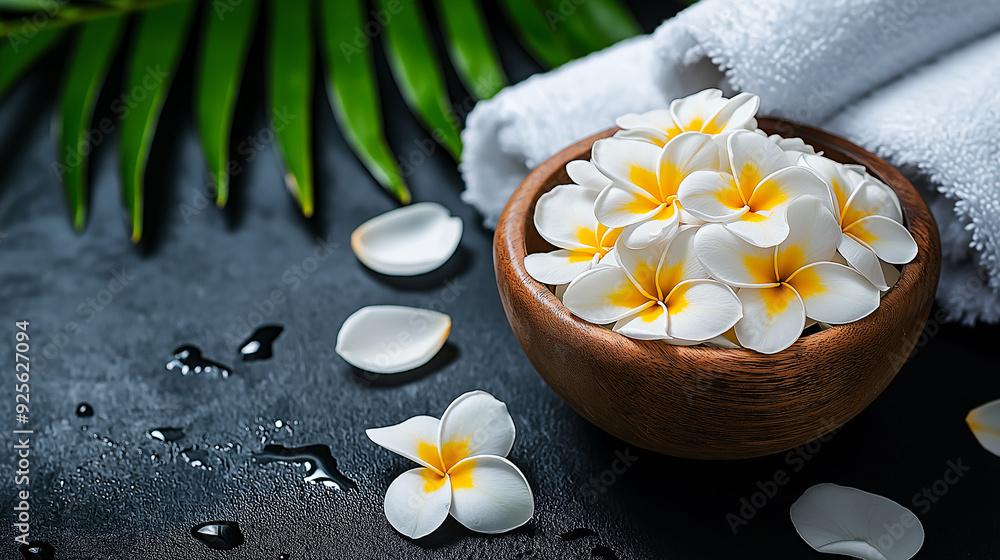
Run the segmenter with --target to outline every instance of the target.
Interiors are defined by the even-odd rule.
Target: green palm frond
[[[490,98],[509,83],[491,37],[481,0],[425,0],[430,6],[406,0],[241,0],[0,0],[0,96],[64,37],[72,47],[65,67],[58,132],[58,164],[74,229],[83,229],[87,214],[87,166],[96,103],[119,49],[126,50],[123,89],[110,108],[120,119],[120,174],[132,241],[143,237],[145,170],[163,104],[177,73],[194,72],[193,110],[208,168],[216,187],[218,207],[230,198],[230,145],[235,107],[248,63],[264,64],[276,149],[286,169],[285,183],[307,217],[314,212],[312,105],[316,48],[321,49],[325,84],[332,110],[347,142],[377,182],[402,204],[412,200],[399,164],[386,139],[375,69],[374,42],[381,42],[391,73],[403,99],[432,136],[457,161],[461,156],[460,122],[446,86],[446,70],[432,33],[440,33],[453,69],[472,100]],[[641,32],[621,0],[588,0],[582,3],[553,0],[499,0],[505,18],[525,47],[547,69]],[[247,58],[261,17],[265,52],[263,62]],[[192,70],[179,65],[189,36],[196,42]]]

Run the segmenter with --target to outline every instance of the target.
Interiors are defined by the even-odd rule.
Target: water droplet
[[[596,532],[588,528],[576,528],[561,535],[561,539],[565,541],[571,541],[579,539],[590,536],[596,536]]]
[[[174,357],[166,365],[166,369],[171,371],[176,369],[180,371],[182,375],[199,375],[203,373],[213,375],[217,375],[223,378],[227,378],[231,374],[231,369],[227,366],[203,357],[200,349],[194,346],[188,345],[177,348],[174,352]]]
[[[154,439],[163,442],[170,442],[175,441],[184,437],[184,433],[182,428],[166,427],[161,427],[150,430],[147,434]]]
[[[594,557],[598,557],[604,560],[618,560],[617,554],[610,548],[606,546],[602,545],[597,545],[592,549],[591,556]]]
[[[332,455],[328,446],[318,444],[294,448],[288,448],[278,445],[267,445],[263,451],[253,453],[254,460],[262,464],[274,462],[299,463],[306,467],[305,481],[331,487],[337,487],[342,490],[346,490],[356,488],[356,484],[337,470],[337,461]]]
[[[282,428],[284,424],[282,420],[279,419],[275,421],[275,427],[279,429],[281,429]]]
[[[202,468],[208,470],[212,470],[212,466],[209,464],[210,456],[208,451],[190,448],[182,450],[182,454],[188,463],[192,466]]]
[[[278,558],[280,559],[278,560],[290,560],[290,555],[288,554],[280,554]]]
[[[55,557],[55,549],[51,544],[41,541],[33,541],[22,545],[18,548],[25,560],[53,560]]]
[[[229,550],[242,545],[245,541],[244,535],[240,529],[238,523],[227,521],[211,521],[194,526],[191,530],[191,536],[202,542],[211,548],[219,550]]]
[[[90,403],[82,402],[77,405],[75,412],[78,417],[84,417],[82,418],[92,417],[94,414],[94,410]]]
[[[283,332],[283,327],[278,325],[264,325],[254,331],[248,339],[241,345],[240,352],[244,361],[253,361],[270,359],[273,355],[273,346],[274,340]]]

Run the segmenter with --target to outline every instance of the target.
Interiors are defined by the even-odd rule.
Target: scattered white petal
[[[362,224],[351,234],[351,246],[360,261],[372,270],[386,275],[403,276],[423,274],[439,268],[450,258],[457,248],[462,237],[463,225],[461,218],[451,216],[446,208],[436,203],[424,202],[390,211],[375,217]]]
[[[790,515],[797,532],[811,547],[820,552],[850,556],[867,560],[908,560],[918,552],[924,541],[924,530],[918,518],[908,509],[889,499],[853,488],[826,483],[811,487],[791,506]]]
[[[448,315],[434,311],[401,306],[384,305],[363,307],[346,319],[337,336],[336,352],[349,363],[361,369],[377,373],[396,373],[413,369],[426,363],[437,354],[447,340],[451,327],[451,319]]]
[[[966,421],[978,442],[988,451],[1000,457],[1000,400],[995,400],[974,409],[967,414]]]

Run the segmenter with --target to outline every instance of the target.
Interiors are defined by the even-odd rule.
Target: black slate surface
[[[349,234],[362,220],[394,207],[350,154],[321,95],[317,95],[315,122],[320,212],[311,222],[301,218],[285,190],[272,148],[264,143],[235,179],[233,205],[224,212],[203,204],[207,173],[183,98],[191,89],[184,75],[170,99],[149,172],[151,226],[138,249],[128,242],[118,198],[114,134],[96,148],[90,225],[81,236],[71,232],[53,171],[50,128],[57,70],[32,72],[0,104],[0,354],[10,373],[4,382],[2,446],[10,455],[0,462],[3,520],[12,521],[15,504],[13,418],[14,321],[30,320],[33,366],[31,384],[31,536],[53,544],[59,558],[406,558],[821,558],[796,535],[787,515],[790,504],[813,483],[834,482],[878,493],[913,509],[924,524],[928,538],[918,558],[997,559],[1000,548],[1000,459],[980,448],[962,420],[969,409],[1000,396],[996,364],[998,327],[964,328],[933,323],[917,354],[875,404],[827,440],[785,454],[739,462],[700,462],[658,456],[616,440],[579,418],[535,374],[509,329],[494,285],[490,233],[479,228],[480,217],[458,199],[462,181],[446,155],[437,150],[409,178],[417,201],[439,201],[465,220],[466,232],[457,255],[442,269],[420,278],[392,279],[365,270],[348,248]],[[508,403],[519,433],[510,457],[526,473],[536,497],[535,519],[526,527],[502,536],[473,535],[452,523],[418,543],[394,533],[381,512],[384,491],[409,462],[369,443],[363,429],[395,423],[417,414],[439,415],[453,398],[473,388],[487,390]],[[430,365],[393,379],[367,375],[344,363],[333,351],[339,324],[358,307],[371,304],[398,304],[442,309],[455,320],[449,344]],[[346,491],[305,482],[302,465],[254,462],[251,455],[269,445],[328,445],[340,471],[358,486]],[[233,367],[231,377],[183,376],[164,367],[177,345],[197,344],[208,357]],[[405,111],[396,92],[383,90],[393,147],[406,158],[425,135]],[[262,139],[261,74],[251,71],[238,112],[235,138]],[[269,361],[238,360],[237,347],[258,320],[285,326]],[[212,550],[189,535],[193,525],[215,520],[237,521],[247,542],[229,551]],[[493,26],[512,77],[521,79],[535,69],[502,26]],[[677,8],[671,4],[635,4],[648,28]],[[5,521],[1,557],[19,558],[10,523]],[[149,429],[182,428],[184,437],[166,442],[147,436]],[[940,482],[955,463],[967,469],[953,484]],[[93,405],[93,417],[75,415],[81,401]],[[58,51],[46,60],[57,68],[66,53]]]

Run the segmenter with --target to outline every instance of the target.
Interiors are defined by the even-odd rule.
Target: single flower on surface
[[[460,396],[449,405],[440,420],[429,416],[416,416],[394,426],[369,429],[365,432],[373,442],[421,465],[402,474],[388,487],[383,507],[388,520],[397,531],[410,538],[422,538],[437,529],[449,515],[468,528],[481,533],[502,533],[519,527],[532,518],[534,506],[533,496],[528,482],[518,468],[505,458],[512,448],[515,436],[515,427],[504,403],[484,391],[473,391]]]
[[[890,283],[886,278],[880,260],[893,264],[904,264],[909,262],[917,255],[917,245],[911,234],[902,224],[901,208],[895,193],[885,184],[860,170],[848,167],[823,157],[811,155],[802,155],[801,163],[818,172],[830,188],[826,199],[842,230],[838,243],[838,250],[847,262],[881,290],[888,290]]]
[[[618,266],[601,266],[586,272],[570,284],[563,295],[563,302],[570,311],[583,319],[596,324],[614,323],[613,330],[631,338],[649,340],[674,340],[680,342],[701,342],[720,336],[731,328],[741,317],[740,303],[732,289],[710,278],[693,249],[697,226],[684,226],[672,237],[640,249],[630,249],[620,242],[615,251]]]
[[[642,141],[662,146],[676,136],[688,131],[724,136],[736,130],[756,128],[755,116],[759,106],[759,96],[743,92],[730,99],[724,98],[721,91],[717,89],[707,89],[684,98],[674,100],[670,105],[669,110],[654,110],[640,114],[630,113],[618,118],[615,123],[623,130],[616,133],[616,137]]]
[[[785,215],[789,204],[800,196],[827,197],[827,187],[813,170],[800,166],[790,166],[784,151],[765,137],[750,131],[736,131],[728,138],[729,170],[697,171],[689,175],[678,188],[678,198],[681,205],[692,215],[707,222],[721,223],[725,229],[747,242],[758,247],[772,247],[785,240],[789,230]]]
[[[621,235],[629,248],[640,248],[663,240],[675,232],[681,220],[681,207],[677,200],[677,189],[685,178],[698,170],[717,169],[719,165],[719,155],[717,147],[710,136],[695,132],[686,132],[675,137],[662,148],[650,144],[612,138],[597,141],[592,149],[594,165],[613,182],[602,190],[595,202],[595,213],[599,221],[608,227],[624,229]]]
[[[539,198],[534,215],[534,224],[540,235],[558,249],[547,253],[536,253],[528,255],[524,262],[527,272],[535,279],[545,284],[556,285],[567,284],[580,274],[596,266],[613,248],[622,228],[609,228],[596,219],[594,207],[599,192],[579,185],[559,185]]]
[[[738,289],[737,295],[742,303],[743,318],[735,325],[735,334],[741,345],[763,353],[776,353],[793,344],[802,332],[807,317],[819,322],[840,324],[862,319],[879,306],[879,290],[855,270],[834,262],[840,231],[836,220],[825,205],[814,197],[803,197],[789,205],[787,215],[789,231],[786,239],[776,247],[766,248],[758,247],[734,235],[724,225],[710,224],[702,227],[695,238],[695,249],[699,258],[714,278]]]

